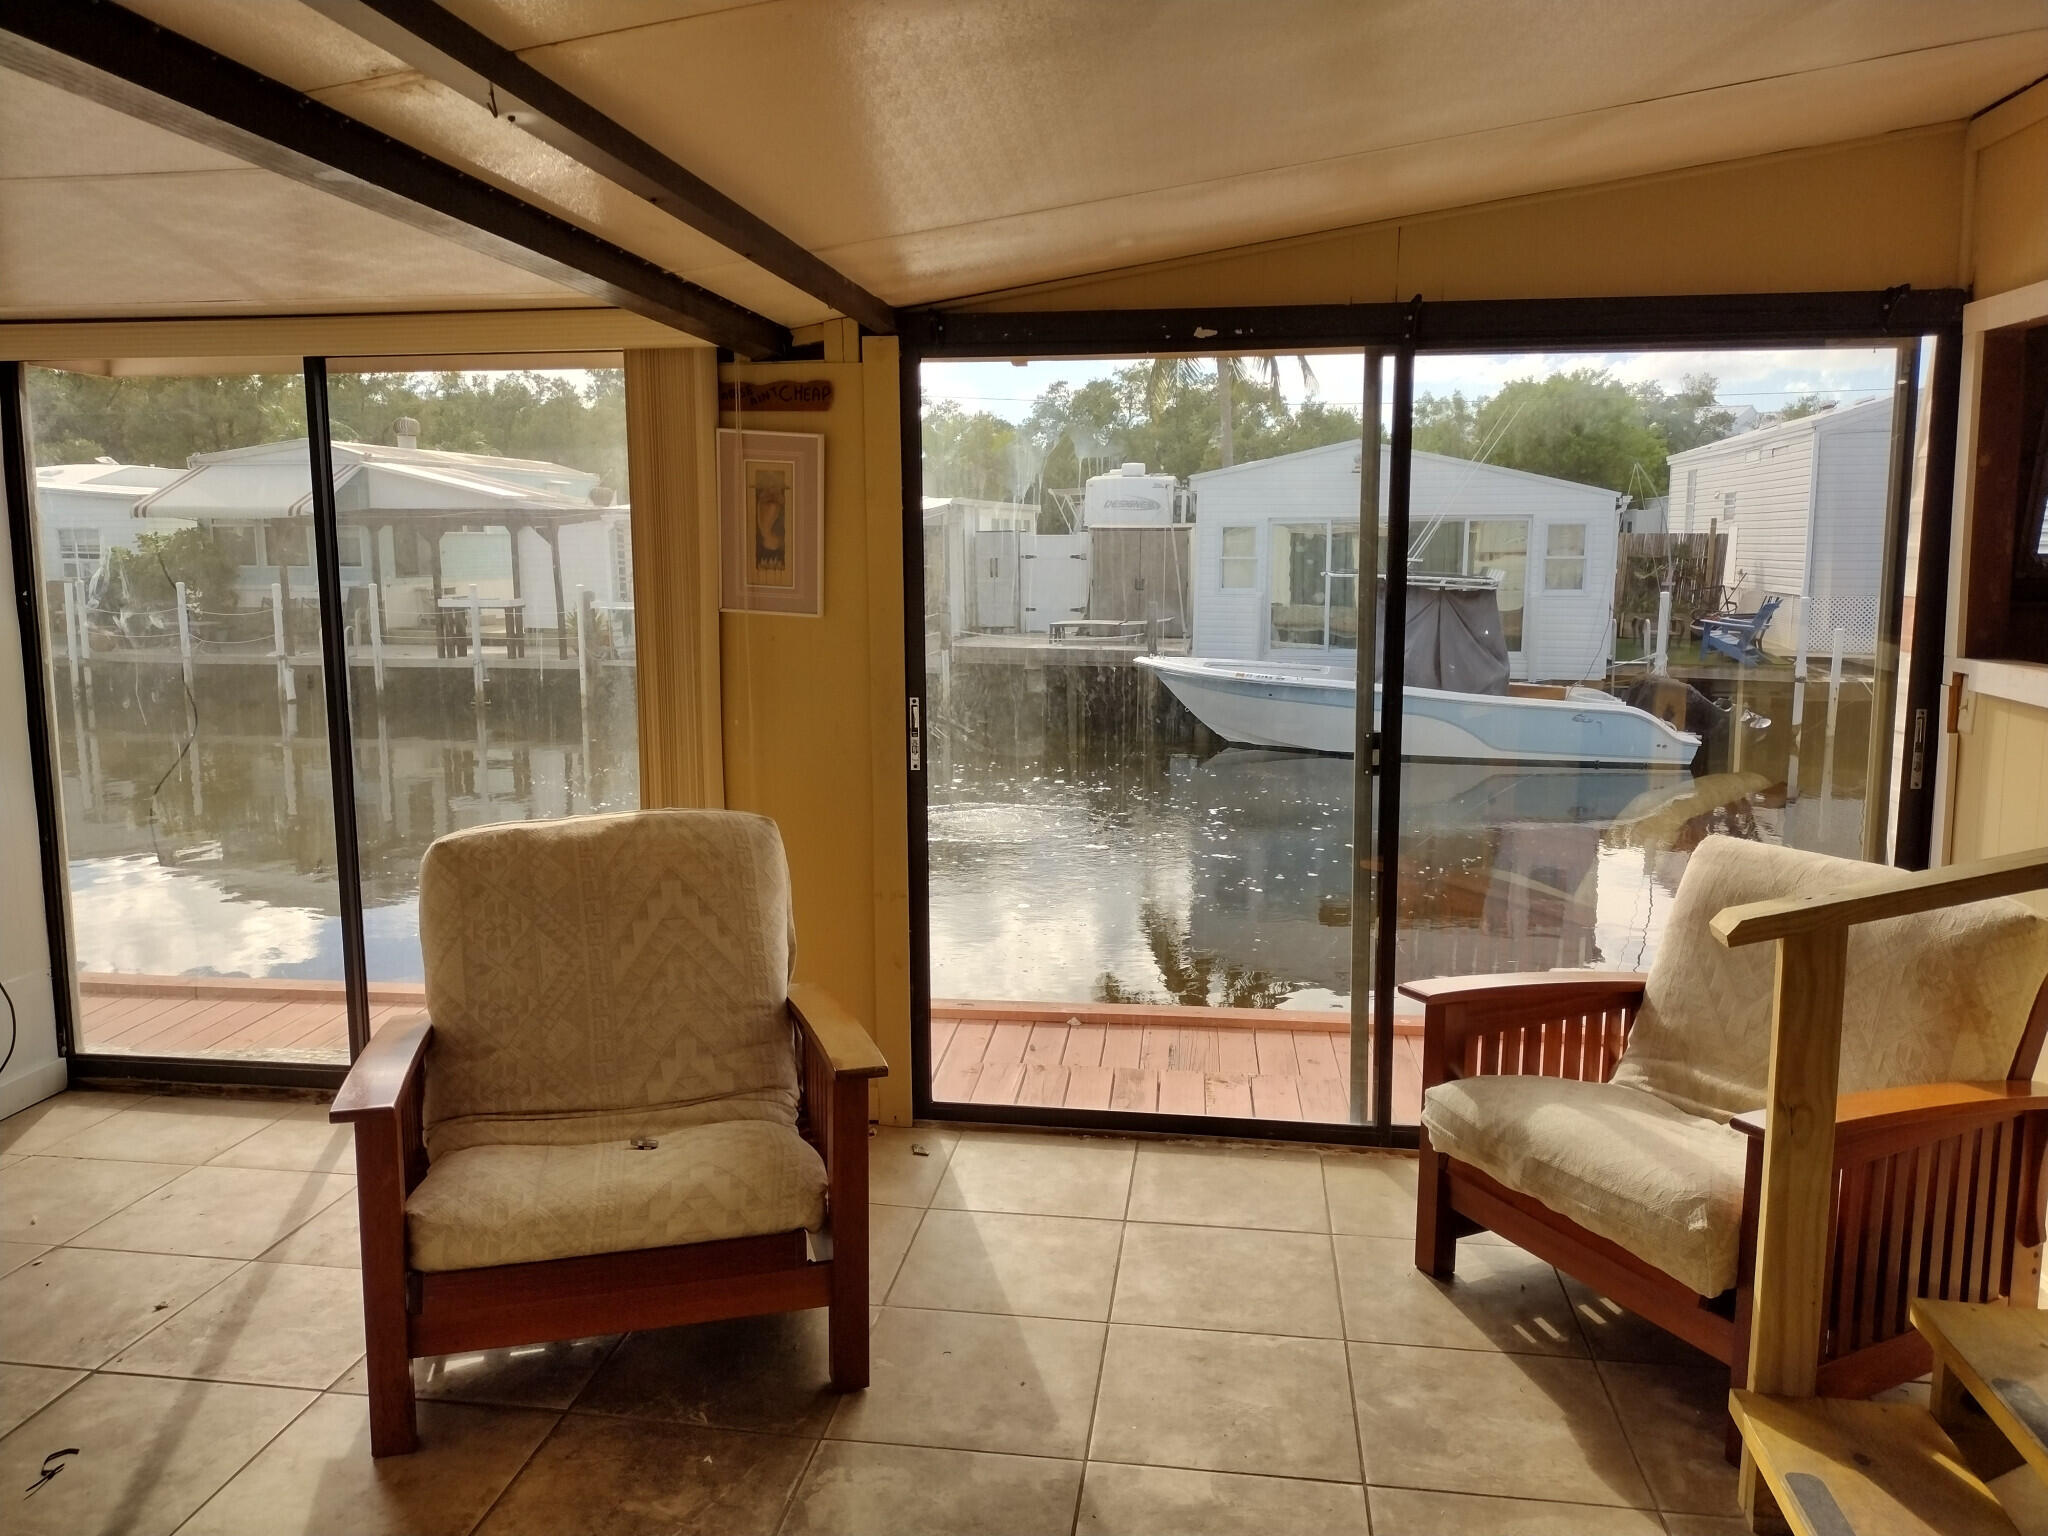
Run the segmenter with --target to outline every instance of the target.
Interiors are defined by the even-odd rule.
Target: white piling
[[[1833,629],[1821,787],[1823,801],[1821,818],[1824,833],[1829,804],[1833,795],[1833,770],[1845,635],[1845,628],[1838,627]]]
[[[81,677],[80,639],[82,624],[77,590],[79,583],[74,580],[65,582],[62,586],[66,652],[70,682],[74,696],[81,691]]]
[[[1668,587],[1662,587],[1659,592],[1653,671],[1660,676],[1668,672],[1668,653],[1673,591]]]
[[[270,587],[273,622],[274,653],[277,663],[280,688],[283,700],[288,704],[296,703],[296,681],[286,649],[284,600],[282,583],[273,582]]]
[[[1808,653],[1805,632],[1802,624],[1796,649],[1791,708],[1791,743],[1787,769],[1786,796],[1788,804],[1796,802],[1799,796],[1798,771],[1808,667]]]
[[[178,580],[175,585],[176,618],[182,671],[185,689],[190,693],[195,691],[193,648],[189,617],[187,583]]]
[[[381,590],[378,583],[372,582],[366,585],[367,603],[367,614],[369,622],[375,695],[381,700],[385,687],[385,671],[381,613]]]
[[[586,586],[579,584],[576,589],[576,603],[573,617],[580,705],[587,714],[589,706],[590,673],[588,648],[592,631],[591,597]]]
[[[468,590],[468,622],[474,693],[477,701],[481,703],[484,697],[485,679],[478,584],[471,583]]]

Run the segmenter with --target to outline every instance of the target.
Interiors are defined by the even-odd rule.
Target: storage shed
[[[1194,654],[1208,658],[1340,662],[1351,660],[1357,647],[1358,539],[1361,445],[1344,442],[1192,475],[1195,512]],[[1619,496],[1612,490],[1420,451],[1413,455],[1410,570],[1416,573],[1495,576],[1514,680],[1575,682],[1600,676],[1611,657]],[[1381,446],[1381,526],[1385,525],[1391,450]]]
[[[1761,641],[1767,653],[1792,657],[1802,646],[1812,655],[1829,655],[1835,628],[1844,630],[1844,654],[1866,658],[1874,653],[1892,432],[1892,401],[1882,398],[1748,431],[1671,456],[1671,528],[1680,533],[1720,532],[1728,536],[1721,579],[1742,611],[1754,610],[1767,594],[1784,600]]]

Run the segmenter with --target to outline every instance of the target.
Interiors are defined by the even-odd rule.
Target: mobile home
[[[1343,442],[1191,476],[1196,528],[1194,653],[1201,658],[1349,662],[1357,646],[1360,444]],[[1416,573],[1494,577],[1514,680],[1570,683],[1599,677],[1612,655],[1612,608],[1620,496],[1607,489],[1420,451],[1413,455],[1410,569]],[[1381,523],[1385,523],[1391,450],[1381,447]]]
[[[1830,654],[1835,629],[1842,629],[1845,655],[1868,657],[1874,653],[1891,443],[1892,402],[1881,398],[1740,433],[1671,457],[1671,527],[1679,533],[1721,532],[1727,538],[1722,577],[1738,608],[1753,611],[1767,594],[1780,596],[1782,604],[1761,643],[1773,655]]]
[[[114,548],[133,548],[142,532],[174,530],[191,524],[176,519],[141,520],[136,513],[137,502],[183,475],[182,469],[124,464],[103,458],[94,462],[41,466],[36,469],[36,510],[41,533],[40,568],[45,580],[88,581]]]

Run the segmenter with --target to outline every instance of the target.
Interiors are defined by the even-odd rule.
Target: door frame
[[[1959,350],[1964,290],[1901,287],[1866,291],[1458,301],[1122,310],[983,311],[926,307],[901,313],[899,398],[903,518],[905,685],[910,744],[906,784],[911,976],[912,1103],[916,1119],[941,1117],[931,1093],[929,864],[925,675],[921,366],[926,360],[1109,357],[1355,350],[1393,357],[1386,612],[1369,623],[1361,584],[1361,635],[1405,627],[1414,363],[1418,354],[1787,348],[1853,342],[1892,347],[1910,359],[1930,335],[1944,361]],[[1417,1145],[1418,1127],[1391,1125],[1392,994],[1398,867],[1392,859],[1373,884],[1373,1115],[1365,1124],[1338,1124],[944,1102],[945,1120],[1089,1130],[1403,1147]],[[1377,847],[1397,847],[1401,808],[1398,772],[1383,776],[1377,764],[1400,761],[1401,711],[1395,710],[1374,734],[1361,711],[1361,740],[1375,755],[1355,757]],[[1917,783],[1906,777],[1893,798],[1896,854],[1923,864],[1934,812],[1933,771]],[[1913,486],[1892,477],[1886,542],[1902,556],[1887,563],[1881,606],[1899,615]],[[1933,368],[1928,465],[1954,464],[1956,369]],[[1942,656],[1916,644],[1900,688],[1908,718],[1930,719],[1939,697]],[[1945,622],[1947,583],[1928,581],[1929,541],[1924,539],[1915,610],[1915,637]],[[1948,529],[1953,478],[1930,471],[1919,499],[1923,529]],[[1399,648],[1388,648],[1382,682],[1387,697],[1399,694],[1402,666]],[[1360,570],[1377,536],[1377,518],[1362,518]],[[1354,905],[1354,948],[1361,943]]]

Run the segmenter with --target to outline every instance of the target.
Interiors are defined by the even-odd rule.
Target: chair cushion
[[[759,1120],[741,1120],[665,1132],[654,1150],[634,1150],[624,1140],[576,1145],[477,1145],[436,1159],[406,1202],[409,1263],[423,1272],[467,1269],[819,1228],[825,1213],[826,1171],[817,1153],[792,1128]]]
[[[1430,1088],[1423,1098],[1422,1119],[1432,1146],[1623,1248],[1704,1296],[1717,1296],[1736,1283],[1746,1149],[1745,1136],[1712,1118],[1689,1115],[1656,1095],[1635,1088],[1542,1077],[1508,1075],[1460,1079]]]
[[[428,1151],[436,1159],[477,1144],[611,1142],[719,1120],[762,1119],[793,1127],[797,1094],[795,1054],[786,1003],[793,948],[787,871],[779,832],[767,818],[731,812],[666,810],[476,828],[436,840],[422,864],[419,907],[427,1001],[434,1027],[424,1107]]]
[[[1885,867],[1718,835],[1707,839],[1690,855],[1647,978],[1644,1002],[1612,1080],[1661,1095],[1683,1110],[1723,1120],[1765,1104],[1776,944],[1726,948],[1708,930],[1713,916],[1725,907],[1766,899],[1827,893],[1884,874]],[[2048,966],[2048,923],[2015,901],[1996,900],[1855,926],[1849,934],[1840,1091],[1846,1093],[1942,1081],[2004,1079]]]

